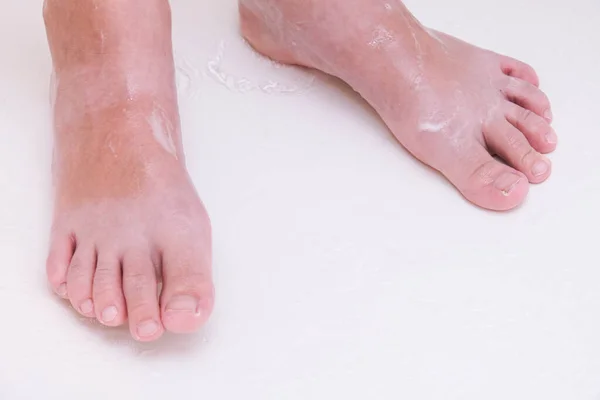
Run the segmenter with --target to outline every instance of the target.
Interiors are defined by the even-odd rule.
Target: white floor
[[[183,125],[190,170],[213,219],[218,302],[213,320],[201,334],[187,337],[168,336],[156,344],[142,345],[130,340],[126,330],[109,330],[84,321],[47,291],[44,263],[50,214],[50,166],[51,138],[48,98],[50,64],[42,22],[40,0],[0,0],[0,316],[0,399],[240,399],[251,400],[344,399],[471,400],[596,400],[600,398],[600,266],[597,260],[600,193],[599,131],[600,2],[596,0],[503,0],[406,1],[423,23],[489,48],[521,58],[535,66],[553,103],[561,145],[553,156],[554,172],[549,182],[532,188],[527,203],[515,212],[501,214],[482,211],[465,202],[444,180],[409,157],[395,142],[369,108],[349,90],[324,77],[270,63],[254,54],[237,35],[236,0],[173,0],[174,32]]]

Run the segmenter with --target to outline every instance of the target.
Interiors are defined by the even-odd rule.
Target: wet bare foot
[[[551,174],[551,163],[543,154],[554,151],[558,139],[550,124],[552,116],[549,100],[540,89],[537,75],[531,67],[519,61],[476,47],[450,36],[424,28],[398,0],[317,0],[308,2],[300,0],[240,0],[242,34],[256,50],[280,62],[318,69],[342,79],[363,96],[379,114],[401,144],[420,160],[441,172],[468,200],[481,207],[494,210],[512,209],[524,201],[530,184],[543,182]],[[492,155],[500,156],[507,164],[497,161]]]
[[[50,251],[47,266],[48,277],[56,293],[69,300],[74,308],[84,316],[94,318],[107,326],[119,326],[128,319],[132,335],[139,340],[155,340],[166,329],[173,332],[191,332],[203,324],[211,312],[213,300],[211,268],[210,223],[206,212],[193,187],[182,161],[175,158],[174,148],[163,148],[152,134],[165,135],[165,144],[168,139],[169,125],[163,111],[158,108],[122,105],[85,118],[79,123],[64,127],[55,151],[56,204]],[[164,284],[159,299],[158,284],[162,278]],[[94,120],[105,121],[96,125]]]
[[[68,300],[81,315],[96,319],[106,326],[117,326],[128,322],[132,336],[139,341],[156,340],[166,330],[177,333],[193,332],[202,326],[212,312],[214,295],[211,273],[211,232],[209,219],[186,170],[182,148],[171,51],[169,9],[166,0],[139,0],[123,2],[69,2],[47,0],[45,17],[56,74],[54,108],[55,141],[53,175],[56,192],[54,218],[47,269],[50,284],[58,295]],[[131,17],[139,12],[140,7],[145,7],[145,17],[132,26]]]

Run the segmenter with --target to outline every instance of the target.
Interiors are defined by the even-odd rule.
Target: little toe
[[[522,203],[528,193],[529,185],[527,178],[521,173],[495,160],[482,145],[478,144],[469,150],[468,156],[463,157],[460,163],[456,163],[443,171],[444,175],[453,183],[466,199],[483,208],[498,211],[505,211],[516,207]]]
[[[532,111],[538,115],[544,118],[549,122],[551,122],[553,118],[549,99],[541,90],[527,81],[515,78],[509,78],[509,83],[502,91],[508,100],[524,108]]]
[[[48,280],[55,293],[66,300],[67,296],[67,273],[75,248],[75,244],[72,235],[55,232],[52,236],[50,247],[46,263],[46,269]]]
[[[73,307],[83,315],[87,317],[94,317],[94,306],[92,297],[92,286],[96,260],[96,252],[94,247],[89,245],[84,245],[78,244],[68,269],[67,276],[67,288],[68,296]]]
[[[544,154],[549,153],[555,150],[557,143],[557,137],[556,133],[547,121],[543,118],[529,110],[523,108],[513,103],[507,102],[506,105],[505,117],[512,125],[522,132],[534,149],[539,152]]]
[[[150,341],[158,339],[163,334],[163,328],[160,319],[156,271],[148,252],[141,251],[131,251],[126,254],[123,259],[123,291],[125,296],[129,321],[130,332],[135,339],[141,341]]]
[[[122,276],[121,267],[119,259],[115,256],[99,253],[93,283],[93,299],[95,307],[96,316],[98,320],[105,325],[110,326],[118,326],[124,323],[127,315],[122,285]]]
[[[203,252],[193,245],[186,249],[170,247],[163,255],[163,288],[161,296],[162,320],[166,329],[175,333],[189,333],[197,330],[205,323],[212,311],[214,300],[214,290],[212,282],[210,266],[210,250]]]
[[[499,119],[485,127],[484,136],[489,149],[499,156],[513,167],[524,174],[531,183],[539,183],[547,179],[551,172],[551,164],[548,159],[536,151],[530,144],[524,134],[505,119]]]
[[[506,75],[521,79],[528,82],[534,86],[539,87],[539,78],[537,74],[533,68],[529,65],[523,62],[510,57],[505,56],[501,56],[501,69]]]

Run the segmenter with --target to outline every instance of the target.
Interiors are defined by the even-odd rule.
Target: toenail
[[[198,304],[198,300],[192,296],[186,295],[179,295],[173,297],[169,303],[167,304],[166,311],[176,311],[174,312],[180,311],[197,313]]]
[[[557,136],[554,130],[551,128],[549,132],[546,133],[546,141],[550,144],[556,144],[557,142]]]
[[[503,195],[508,196],[514,189],[523,177],[512,173],[504,173],[497,178],[494,182],[494,187],[502,192]]]
[[[158,331],[159,327],[159,326],[156,322],[152,320],[148,320],[138,324],[137,331],[137,332],[140,337],[149,337],[153,335]]]
[[[62,283],[57,289],[56,291],[58,295],[62,297],[66,297],[67,295],[67,287],[66,283]]]
[[[532,174],[535,176],[540,176],[545,174],[548,170],[548,164],[544,161],[539,161],[535,162],[531,169]]]
[[[118,309],[114,306],[110,306],[106,308],[102,311],[101,319],[102,317],[102,322],[107,323],[113,321],[116,317],[118,313]]]
[[[549,109],[547,109],[544,113],[543,117],[549,121],[552,121],[553,117],[552,111]]]
[[[80,311],[84,314],[89,314],[93,312],[93,304],[92,300],[88,299],[82,303],[80,307]]]

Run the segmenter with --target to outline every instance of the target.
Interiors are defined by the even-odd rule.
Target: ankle
[[[101,102],[88,94],[82,95],[81,90],[58,93],[54,114],[55,141],[58,149],[70,151],[69,149],[80,150],[86,149],[92,152],[109,152],[111,143],[120,148],[119,153],[129,152],[157,156],[165,155],[169,158],[184,161],[182,152],[179,115],[176,101],[166,101],[162,98],[149,94],[139,95],[135,97],[119,96],[105,97]]]

